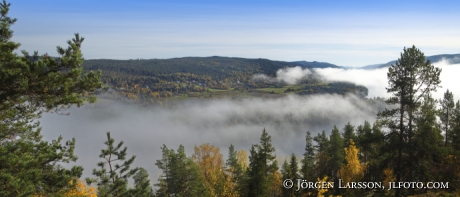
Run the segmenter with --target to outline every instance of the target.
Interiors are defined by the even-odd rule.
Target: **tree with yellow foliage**
[[[73,186],[76,186],[68,190],[62,190],[56,193],[56,196],[71,197],[97,197],[97,192],[96,188],[87,186],[86,185],[82,180],[78,179],[75,179],[77,180],[70,181],[70,185],[76,184]],[[36,197],[44,197],[48,195],[41,194],[37,194],[33,196]],[[77,182],[75,183],[74,181],[75,181]]]
[[[96,188],[87,186],[79,179],[78,178],[76,185],[76,187],[68,191],[63,195],[66,197],[97,197],[97,193]]]
[[[355,145],[354,141],[350,138],[348,148],[345,148],[346,157],[346,165],[341,168],[339,172],[340,177],[345,184],[349,182],[355,181],[359,181],[363,178],[363,174],[366,168],[367,164],[361,164],[358,154],[359,154],[359,150]],[[344,195],[347,196],[354,196],[359,195],[355,192],[359,192],[359,190],[351,189],[352,190],[347,190]]]
[[[341,168],[339,172],[341,178],[343,182],[357,181],[362,178],[363,173],[365,170],[367,165],[365,164],[361,164],[358,154],[359,154],[359,150],[355,145],[354,141],[351,138],[350,141],[348,148],[345,148],[346,158],[346,165]]]
[[[195,146],[194,153],[192,156],[193,161],[197,164],[203,176],[205,184],[211,192],[211,196],[229,196],[236,196],[237,192],[235,190],[236,184],[231,178],[229,174],[225,174],[224,169],[224,163],[222,154],[220,153],[220,149],[207,143],[199,146]]]

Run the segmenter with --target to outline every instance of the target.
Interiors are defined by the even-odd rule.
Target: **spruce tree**
[[[134,188],[129,189],[129,195],[135,197],[153,197],[154,195],[152,187],[150,183],[148,172],[143,168],[138,168],[138,170],[134,176],[133,175],[134,183]]]
[[[157,160],[156,165],[162,170],[162,174],[157,185],[160,188],[155,192],[157,197],[174,196],[201,196],[206,197],[211,196],[210,190],[206,187],[201,173],[198,166],[195,164],[191,158],[187,158],[185,153],[184,146],[180,145],[177,152],[171,149],[169,149],[163,144],[162,151],[162,159]]]
[[[339,131],[337,127],[334,125],[333,129],[330,136],[330,142],[329,151],[330,158],[328,162],[331,171],[328,175],[334,180],[334,184],[338,186],[338,173],[340,169],[344,163],[345,158],[345,154],[343,146],[344,143]],[[338,192],[338,189],[335,189],[336,192]]]
[[[305,153],[302,155],[304,156],[302,160],[301,161],[302,165],[301,166],[301,170],[302,179],[306,180],[311,181],[315,180],[314,168],[315,162],[315,150],[313,144],[313,138],[311,137],[311,133],[307,130],[306,136],[306,140]]]
[[[348,147],[350,139],[354,141],[358,140],[357,139],[357,137],[355,133],[355,129],[353,125],[350,124],[350,122],[348,122],[343,129],[344,148]]]
[[[257,197],[268,196],[270,192],[270,187],[275,179],[274,174],[278,169],[276,158],[274,154],[275,150],[271,143],[271,138],[268,134],[264,128],[260,140],[260,144],[252,145],[249,158],[250,162],[248,172],[248,196]]]

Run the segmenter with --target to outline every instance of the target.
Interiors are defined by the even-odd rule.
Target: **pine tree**
[[[42,112],[53,110],[58,111],[75,104],[81,106],[85,100],[94,101],[96,97],[83,97],[84,92],[92,93],[95,89],[101,86],[100,73],[91,72],[82,76],[82,70],[81,65],[83,61],[80,49],[83,39],[77,33],[74,39],[68,41],[69,47],[65,49],[58,47],[59,58],[52,58],[46,55],[39,56],[36,51],[31,57],[26,51],[22,51],[22,57],[13,52],[21,45],[12,41],[13,31],[9,29],[17,20],[8,16],[10,4],[3,0],[0,4],[0,84],[2,84],[0,88],[0,196],[14,196],[53,195],[60,191],[74,189],[77,183],[71,181],[77,179],[81,176],[83,169],[79,166],[74,166],[69,170],[58,164],[73,162],[78,158],[74,155],[75,139],[62,143],[62,136],[51,142],[42,141],[38,119]]]
[[[138,168],[130,169],[130,165],[135,161],[133,160],[137,157],[135,155],[128,159],[126,158],[127,154],[127,147],[122,148],[123,144],[123,141],[121,141],[115,146],[115,140],[111,137],[110,132],[107,132],[107,141],[103,144],[108,145],[106,149],[101,150],[100,158],[104,160],[97,164],[101,169],[93,169],[93,175],[99,178],[94,179],[88,178],[86,180],[89,185],[93,182],[97,182],[98,188],[98,196],[103,197],[110,197],[114,196],[116,197],[125,196],[129,194],[128,187],[128,178],[132,177],[138,170]]]
[[[422,99],[427,94],[436,90],[440,83],[440,75],[441,69],[434,67],[429,60],[427,60],[422,52],[414,46],[404,50],[400,57],[395,64],[391,65],[388,72],[388,84],[387,93],[393,93],[393,97],[387,100],[388,104],[398,105],[397,109],[387,109],[382,112],[379,112],[378,117],[383,120],[385,124],[390,130],[389,137],[389,149],[396,150],[395,158],[390,158],[393,162],[394,173],[396,177],[396,183],[405,180],[409,181],[413,180],[414,150],[413,143],[416,126],[414,121],[416,117],[415,113],[419,107]],[[400,196],[400,190],[395,190],[395,196]]]

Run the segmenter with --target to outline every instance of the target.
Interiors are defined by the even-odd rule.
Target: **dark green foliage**
[[[302,179],[308,180],[308,181],[317,179],[316,178],[314,169],[315,165],[315,150],[313,144],[313,137],[312,139],[311,134],[308,130],[306,133],[306,140],[305,153],[302,155],[304,156],[300,163],[302,163],[300,172],[302,176],[301,175]]]
[[[268,196],[271,192],[270,187],[274,180],[274,174],[278,169],[276,158],[274,154],[275,150],[271,143],[271,138],[268,134],[264,128],[260,140],[260,144],[252,145],[250,152],[249,161],[249,167],[247,171],[248,175],[248,182],[247,186],[248,188],[248,192],[247,196],[256,197]]]
[[[83,39],[77,33],[74,39],[68,41],[68,49],[57,47],[60,56],[56,58],[50,58],[46,54],[39,56],[37,51],[31,57],[26,51],[22,51],[23,56],[18,56],[14,51],[21,45],[10,40],[14,34],[10,28],[17,20],[8,16],[10,4],[3,0],[0,4],[0,133],[0,196],[30,196],[35,194],[49,196],[56,195],[57,191],[62,191],[72,188],[71,180],[78,178],[82,175],[82,168],[77,165],[68,170],[58,164],[73,162],[78,158],[74,155],[75,139],[62,143],[62,136],[51,142],[42,141],[38,119],[43,111],[53,110],[57,111],[75,104],[79,107],[85,101],[94,101],[96,97],[84,97],[83,93],[88,95],[102,84],[99,80],[100,73],[90,72],[83,76],[81,66],[83,59],[80,49]]]
[[[76,161],[77,157],[74,155],[75,139],[66,142],[65,145],[61,144],[62,136],[50,143],[42,140],[42,136],[39,135],[39,129],[35,133],[36,140],[24,140],[22,139],[10,141],[3,141],[0,146],[0,196],[30,196],[34,194],[40,194],[48,196],[52,196],[58,192],[73,187],[70,183],[70,181],[81,176],[83,169],[81,166],[74,166],[69,170],[57,164],[62,162],[67,163]]]
[[[343,130],[344,147],[344,148],[348,147],[350,139],[356,142],[357,140],[356,134],[355,134],[354,130],[355,130],[353,125],[349,124],[351,123],[349,121],[345,126]]]
[[[344,164],[345,158],[345,154],[343,146],[344,146],[344,142],[337,127],[334,124],[334,127],[331,133],[330,138],[330,144],[328,153],[330,156],[330,160],[329,158],[328,164],[330,167],[331,171],[328,173],[328,177],[331,177],[332,180],[334,180],[335,184],[338,185],[338,173],[340,169]],[[336,191],[338,191],[337,188]]]
[[[325,131],[321,131],[323,132],[312,139],[316,142],[316,157],[317,161],[315,165],[316,177],[317,178],[319,177],[330,176],[331,168],[331,166],[327,164],[330,158],[329,152],[330,142],[327,136]]]
[[[134,181],[134,188],[130,189],[129,194],[130,196],[141,197],[153,197],[154,195],[153,189],[150,183],[148,172],[143,168],[139,168],[137,172],[133,177]]]
[[[125,196],[129,194],[127,186],[128,182],[128,178],[132,177],[138,170],[138,168],[130,169],[130,166],[133,162],[136,156],[132,156],[131,158],[127,159],[127,147],[122,148],[123,144],[123,141],[121,141],[115,146],[115,140],[110,136],[110,132],[107,132],[107,141],[103,144],[107,145],[107,149],[101,150],[101,154],[98,156],[104,160],[96,164],[101,168],[98,170],[93,168],[93,175],[97,176],[97,179],[93,179],[87,178],[87,183],[90,184],[93,182],[97,182],[98,188],[98,196],[102,197],[106,197],[117,196],[115,197]]]
[[[460,150],[460,101],[457,101],[457,102],[454,109],[453,107],[452,114],[452,119],[450,122],[451,127],[452,131],[452,145],[454,150]]]
[[[227,170],[228,170],[233,180],[237,185],[236,184],[236,189],[241,196],[245,193],[245,188],[246,178],[247,178],[242,166],[238,163],[237,152],[235,149],[233,144],[231,144],[229,148],[229,155],[227,160],[226,161]]]
[[[441,128],[445,133],[445,144],[446,146],[452,142],[451,126],[452,112],[455,106],[455,102],[454,101],[452,92],[448,92],[450,91],[448,89],[444,94],[444,96],[442,100],[440,100],[441,107],[439,110],[439,115],[441,122]]]
[[[421,104],[424,97],[431,92],[436,90],[440,83],[440,75],[441,69],[434,67],[429,60],[427,60],[422,52],[414,46],[404,50],[397,62],[389,68],[388,75],[388,86],[387,91],[394,96],[387,100],[387,104],[393,104],[399,106],[395,109],[388,109],[378,114],[390,131],[388,138],[387,150],[396,150],[396,154],[390,155],[389,153],[387,160],[390,162],[396,176],[396,182],[407,180],[407,181],[414,180],[413,174],[415,158],[414,137],[417,125],[415,125],[416,114]],[[400,190],[396,190],[395,196],[400,196]]]
[[[188,196],[192,197],[199,196],[204,196],[202,197],[210,196],[210,192],[208,188],[206,188],[202,175],[198,167],[191,158],[187,158],[182,145],[179,146],[177,153],[173,150],[168,148],[163,144],[162,151],[162,159],[157,160],[156,164],[158,168],[162,170],[162,174],[157,185],[159,188],[156,192],[156,196],[160,197],[167,196]]]
[[[437,102],[432,98],[430,94],[427,94],[424,99],[419,111],[420,116],[416,119],[417,129],[414,137],[415,141],[414,147],[417,147],[414,156],[415,161],[418,165],[414,165],[414,178],[425,182],[433,180],[442,180],[440,174],[441,165],[443,157],[445,156],[443,144],[443,136],[442,138],[440,127],[436,119],[437,112],[436,107]]]

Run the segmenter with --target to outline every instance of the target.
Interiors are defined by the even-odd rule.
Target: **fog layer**
[[[192,155],[194,146],[206,143],[219,147],[226,159],[228,147],[233,143],[238,150],[244,149],[248,151],[252,144],[257,144],[262,131],[265,127],[271,137],[277,156],[281,159],[293,153],[301,157],[305,144],[305,134],[308,129],[314,136],[323,130],[329,133],[334,125],[338,126],[341,131],[347,121],[354,125],[362,124],[366,120],[373,122],[378,111],[385,107],[382,103],[371,105],[353,96],[325,95],[319,95],[301,96],[291,95],[275,99],[265,99],[257,98],[238,100],[223,99],[217,100],[185,101],[173,107],[144,108],[133,105],[114,104],[104,108],[96,108],[92,105],[86,105],[81,108],[69,108],[70,115],[45,114],[40,121],[43,128],[42,132],[46,140],[56,139],[60,134],[66,139],[76,138],[77,142],[75,153],[80,157],[76,165],[82,165],[85,169],[83,177],[91,176],[92,170],[100,160],[98,156],[101,149],[105,148],[103,143],[106,139],[106,132],[110,131],[117,142],[123,140],[128,148],[128,155],[138,155],[133,166],[144,167],[150,172],[152,181],[155,182],[160,173],[154,162],[162,156],[160,148],[164,143],[170,148],[177,149],[180,143],[184,145],[188,156]],[[369,90],[369,97],[388,97],[385,88],[387,84],[386,75],[387,69],[364,70],[354,69],[348,70],[328,68],[324,69],[314,69],[315,73],[330,81],[346,81],[366,86]],[[460,88],[457,77],[460,72],[460,65],[451,65],[445,60],[434,64],[443,70],[441,75],[442,87],[433,96],[440,99],[447,88],[453,92],[456,100],[460,98]],[[258,76],[293,84],[312,73],[299,67],[278,70],[276,78],[269,78],[263,75]]]
[[[69,117],[55,114],[45,114],[41,120],[45,139],[49,140],[54,139],[61,135],[66,139],[77,138],[76,153],[79,157],[77,164],[85,167],[84,176],[90,176],[92,170],[100,159],[98,157],[106,139],[106,132],[110,131],[112,135],[117,141],[123,140],[128,148],[128,153],[137,155],[134,166],[145,167],[156,179],[159,173],[154,162],[162,156],[160,148],[164,143],[170,148],[176,149],[182,143],[185,147],[187,154],[191,156],[194,146],[206,143],[217,146],[226,158],[228,147],[233,143],[237,149],[244,149],[249,151],[251,144],[257,144],[264,127],[272,137],[273,144],[276,149],[276,154],[281,158],[292,153],[300,156],[303,152],[305,144],[304,138],[307,130],[311,131],[313,136],[325,129],[329,133],[333,126],[337,125],[340,129],[348,122],[355,124],[361,124],[366,120],[373,121],[379,107],[372,107],[353,96],[326,95],[300,96],[291,95],[286,97],[275,99],[262,99],[256,98],[237,101],[224,99],[220,100],[187,101],[172,108],[160,107],[151,109],[143,108],[133,105],[114,104],[107,108],[93,108],[91,104],[80,108],[71,108]]]

